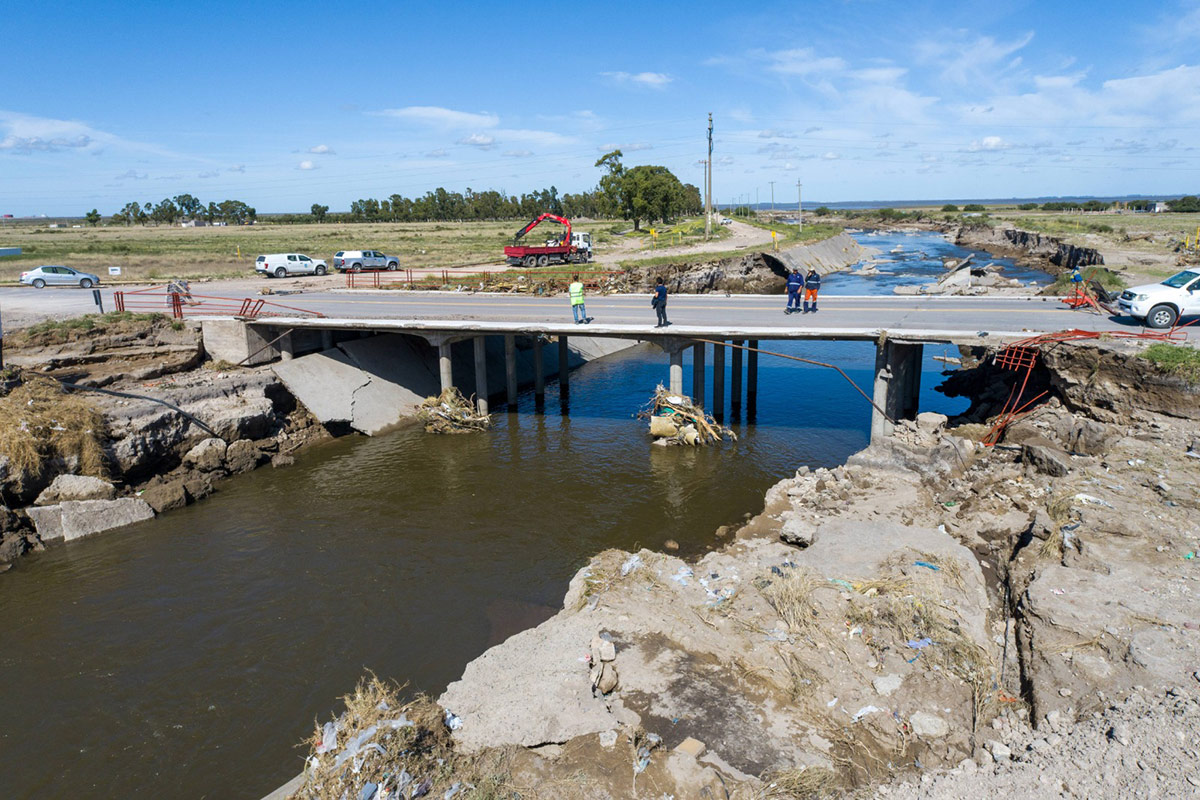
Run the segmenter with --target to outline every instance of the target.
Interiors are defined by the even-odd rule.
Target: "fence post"
[[[115,311],[124,312],[125,308],[124,301],[124,291],[115,291],[113,295]]]
[[[171,292],[171,298],[172,316],[176,319],[183,319],[183,312],[181,298],[180,294],[177,292]]]

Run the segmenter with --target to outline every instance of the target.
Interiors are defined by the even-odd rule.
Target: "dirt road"
[[[649,258],[707,252],[722,252],[737,249],[764,246],[769,246],[771,242],[771,232],[739,221],[734,221],[728,226],[732,233],[731,237],[683,246],[648,248],[643,241],[634,239],[623,239],[604,248],[595,259],[596,263],[609,265],[629,260],[637,260]]]

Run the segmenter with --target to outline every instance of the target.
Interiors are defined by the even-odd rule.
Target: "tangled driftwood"
[[[448,434],[465,433],[489,429],[493,424],[490,416],[477,413],[473,400],[464,397],[456,387],[450,387],[437,396],[426,398],[418,409],[417,416],[422,421],[427,432]]]
[[[670,444],[700,445],[722,440],[725,435],[736,442],[737,436],[732,430],[719,424],[686,396],[672,394],[660,384],[656,389],[654,396],[641,416],[649,419],[651,436]]]

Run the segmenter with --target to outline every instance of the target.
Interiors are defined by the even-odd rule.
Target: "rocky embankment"
[[[720,292],[748,294],[784,293],[787,274],[794,266],[802,270],[815,269],[823,275],[848,269],[873,253],[847,234],[842,233],[816,243],[791,247],[777,252],[755,252],[733,258],[704,260],[702,255],[683,263],[667,266],[631,268],[631,274],[644,290],[649,291],[658,277],[662,277],[671,293],[697,293]]]
[[[200,368],[204,353],[199,330],[161,319],[121,321],[99,328],[58,329],[21,335],[6,355],[9,364],[20,367],[7,382],[0,403],[6,404],[0,465],[0,570],[26,552],[143,520],[191,503],[211,493],[222,478],[268,463],[290,464],[290,453],[312,440],[327,435],[268,369],[214,369],[211,362]],[[58,381],[99,390],[65,392]]]
[[[1068,243],[1058,238],[1041,233],[1022,230],[1008,225],[993,226],[964,226],[953,228],[949,232],[956,244],[966,247],[985,250],[999,256],[1010,257],[1019,264],[1033,267],[1055,274],[1072,271],[1077,267],[1105,264],[1103,256],[1098,250]]]
[[[1200,726],[1195,657],[1200,631],[1196,610],[1200,447],[1193,420],[1200,389],[1156,373],[1130,346],[1062,345],[1046,353],[1031,382],[1049,399],[1009,428],[996,448],[979,444],[1015,377],[978,358],[947,387],[976,401],[962,419],[927,413],[833,469],[801,470],[768,491],[764,509],[738,531],[718,530],[718,549],[692,561],[650,550],[601,553],[574,577],[558,615],[483,653],[439,699],[455,741],[455,765],[477,785],[519,787],[521,797],[591,798],[680,797],[769,798],[832,797],[873,787],[882,796],[962,796],[1018,787],[1044,797],[1110,796],[1157,786],[1158,796],[1188,797],[1186,775],[1172,756],[1195,753],[1189,732]],[[381,747],[351,789],[382,768],[400,774],[405,756]],[[453,789],[451,776],[428,779],[437,793]],[[311,784],[297,796],[323,796]]]

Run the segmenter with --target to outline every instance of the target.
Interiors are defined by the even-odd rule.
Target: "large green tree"
[[[84,220],[90,225],[94,227],[101,221],[101,215],[98,210],[94,208],[85,214]]]

